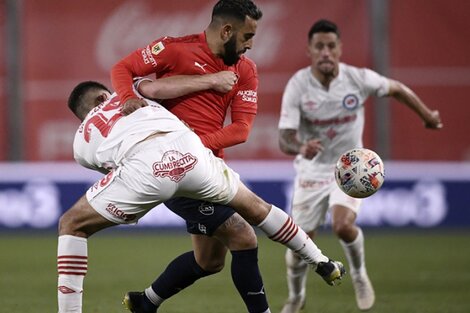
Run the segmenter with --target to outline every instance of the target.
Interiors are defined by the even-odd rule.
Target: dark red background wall
[[[73,86],[80,81],[93,79],[109,84],[109,69],[118,59],[158,37],[165,35],[178,35],[201,32],[208,24],[213,1],[196,1],[188,0],[170,1],[118,0],[82,1],[44,0],[23,2],[23,35],[22,42],[25,112],[24,121],[27,138],[22,139],[27,160],[71,160],[71,142],[78,123],[66,107],[67,96]],[[470,20],[464,15],[470,11],[470,2],[463,0],[444,1],[406,0],[390,0],[390,76],[406,83],[430,106],[441,111],[445,127],[442,131],[434,132],[424,129],[419,119],[401,104],[390,102],[390,114],[392,129],[390,150],[392,159],[421,160],[460,160],[468,158],[470,146],[470,125],[466,122],[470,116],[470,106],[466,104],[470,81],[470,42]],[[341,29],[344,48],[343,61],[359,66],[372,67],[372,51],[369,1],[258,0],[265,16],[260,22],[253,49],[247,54],[257,62],[260,75],[259,100],[259,112],[253,132],[248,142],[238,147],[227,150],[228,159],[259,159],[286,158],[279,151],[277,145],[277,126],[281,96],[285,83],[294,72],[309,63],[306,53],[307,32],[313,22],[320,18],[328,18],[337,22]],[[0,160],[6,159],[5,97],[0,88]],[[374,149],[374,124],[381,121],[373,121],[373,103],[368,102],[365,144]],[[0,31],[4,29],[4,11],[0,4]],[[6,80],[4,62],[0,62],[0,80]],[[5,60],[2,49],[0,59]]]

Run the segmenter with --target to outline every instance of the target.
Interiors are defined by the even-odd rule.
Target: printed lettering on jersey
[[[359,100],[357,96],[353,94],[348,94],[350,95],[346,95],[343,99],[343,107],[347,109],[348,110],[354,110],[358,107],[359,103]]]
[[[136,214],[128,214],[123,211],[116,206],[115,204],[111,203],[109,203],[106,208],[106,211],[115,217],[120,219],[127,223],[129,223],[135,221],[137,217]]]
[[[237,96],[241,97],[243,101],[248,102],[257,103],[257,91],[253,90],[241,90],[237,92]]]
[[[318,109],[318,105],[317,102],[310,100],[307,101],[303,103],[303,108],[304,106],[305,111],[313,111],[317,109]]]
[[[113,97],[108,103],[104,103],[96,107],[88,114],[86,120],[79,126],[78,132],[84,134],[84,139],[88,144],[91,139],[92,126],[98,130],[102,136],[106,138],[109,134],[116,122],[124,116],[120,110],[120,104],[116,97]],[[114,111],[118,113],[112,114],[112,113],[107,116],[102,112],[109,112]],[[97,112],[101,110],[101,112]]]
[[[87,194],[90,198],[90,199],[97,195],[98,194],[108,186],[109,186],[112,181],[119,175],[121,168],[117,168],[117,169],[111,171],[100,180],[95,183],[88,189]]]
[[[165,47],[161,41],[152,46],[151,50],[152,54],[157,55],[165,49]]]
[[[154,163],[153,166],[154,175],[157,177],[168,177],[175,182],[179,182],[186,174],[188,172],[193,169],[197,162],[198,162],[197,158],[189,153],[183,154],[180,151],[171,150],[164,153],[162,160]]]
[[[157,63],[154,58],[152,54],[151,48],[148,45],[146,48],[141,51],[143,62],[146,64],[151,64],[154,69],[157,65]]]

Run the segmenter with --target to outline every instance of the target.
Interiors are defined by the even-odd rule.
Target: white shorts
[[[329,209],[334,205],[341,205],[347,207],[358,215],[361,202],[360,199],[350,197],[340,190],[335,181],[334,174],[334,170],[330,167],[326,167],[322,169],[316,169],[315,174],[311,173],[308,169],[304,169],[296,168],[297,172],[294,184],[294,192],[292,202],[292,216],[295,223],[301,227],[304,231],[309,232],[314,230],[325,223],[326,215]]]
[[[131,149],[118,167],[88,189],[86,196],[89,203],[97,212],[107,219],[118,224],[134,223],[151,209],[157,205],[173,197],[185,197],[219,203],[226,204],[232,200],[239,188],[239,175],[227,166],[223,160],[214,156],[210,150],[205,148],[197,135],[191,131],[185,130],[170,133],[143,141]]]

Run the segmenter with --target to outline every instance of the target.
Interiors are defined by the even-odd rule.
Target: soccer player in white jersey
[[[368,310],[373,306],[375,299],[374,290],[367,274],[364,257],[364,239],[362,231],[355,223],[361,200],[349,197],[337,187],[334,177],[334,166],[339,156],[345,151],[353,148],[362,147],[362,136],[364,125],[364,103],[368,96],[373,95],[380,97],[391,96],[408,106],[421,118],[427,128],[438,129],[442,127],[438,111],[432,111],[408,88],[399,82],[382,76],[369,69],[354,67],[340,62],[342,49],[338,27],[330,21],[320,20],[313,25],[308,34],[308,49],[312,64],[296,72],[288,82],[283,95],[280,122],[280,148],[285,154],[296,155],[294,165],[296,173],[292,206],[292,215],[295,222],[313,238],[316,229],[324,223],[327,210],[331,211],[333,231],[338,237],[346,255],[359,309]],[[291,251],[287,251],[286,260],[289,295],[281,313],[297,313],[305,305],[307,264]]]
[[[94,184],[59,220],[58,260],[58,301],[59,313],[82,313],[83,282],[88,263],[87,238],[99,230],[115,225],[135,223],[153,207],[172,197],[181,196],[228,204],[252,225],[256,225],[272,239],[296,251],[328,284],[333,285],[344,275],[344,268],[340,262],[332,261],[322,253],[304,231],[299,228],[285,212],[261,199],[244,186],[238,175],[225,164],[223,160],[214,156],[211,151],[205,148],[198,136],[174,115],[155,102],[146,101],[148,105],[126,116],[121,111],[122,107],[118,95],[110,93],[106,87],[96,82],[83,82],[74,89],[69,99],[69,107],[82,122],[74,138],[74,158],[83,166],[106,173],[105,177]],[[145,290],[147,302],[137,302],[127,307],[134,313],[156,313],[154,302],[157,296],[150,287]],[[140,85],[152,83],[141,80]]]

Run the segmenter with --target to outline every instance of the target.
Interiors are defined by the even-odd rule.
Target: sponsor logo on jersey
[[[318,107],[317,103],[313,101],[310,100],[304,103],[304,107],[306,111],[312,111],[317,109]]]
[[[157,64],[152,54],[152,52],[149,46],[146,47],[146,48],[141,51],[142,57],[143,60],[145,64],[150,64],[155,68]]]
[[[198,209],[201,214],[208,216],[208,215],[212,215],[214,212],[214,206],[210,203],[205,202],[200,205]]]
[[[342,103],[344,108],[345,108],[348,110],[354,110],[358,107],[359,103],[359,100],[357,96],[353,94],[348,94],[350,95],[346,95],[343,99],[343,101]]]
[[[165,47],[161,41],[152,46],[151,51],[153,55],[157,55],[165,49]]]
[[[243,97],[242,98],[242,100],[246,102],[258,103],[257,102],[257,91],[253,90],[240,90],[239,92],[238,90],[237,96]]]
[[[170,178],[173,182],[179,182],[186,174],[188,172],[193,169],[197,162],[197,158],[189,153],[183,154],[178,151],[173,150],[163,153],[162,160],[154,163],[153,166],[154,175],[157,177],[166,177]]]
[[[203,72],[207,72],[206,71],[204,67],[208,65],[206,63],[204,64],[200,64],[199,62],[195,61],[194,64],[195,66],[200,68],[200,70],[201,68]]]
[[[110,202],[106,208],[106,211],[112,215],[126,222],[131,222],[135,220],[136,219],[136,215],[134,214],[127,214],[120,209],[114,204]]]
[[[337,117],[329,119],[319,120],[321,119],[310,120],[310,124],[317,126],[322,126],[339,125],[349,123],[354,121],[358,118],[356,113],[353,114],[340,117]]]

